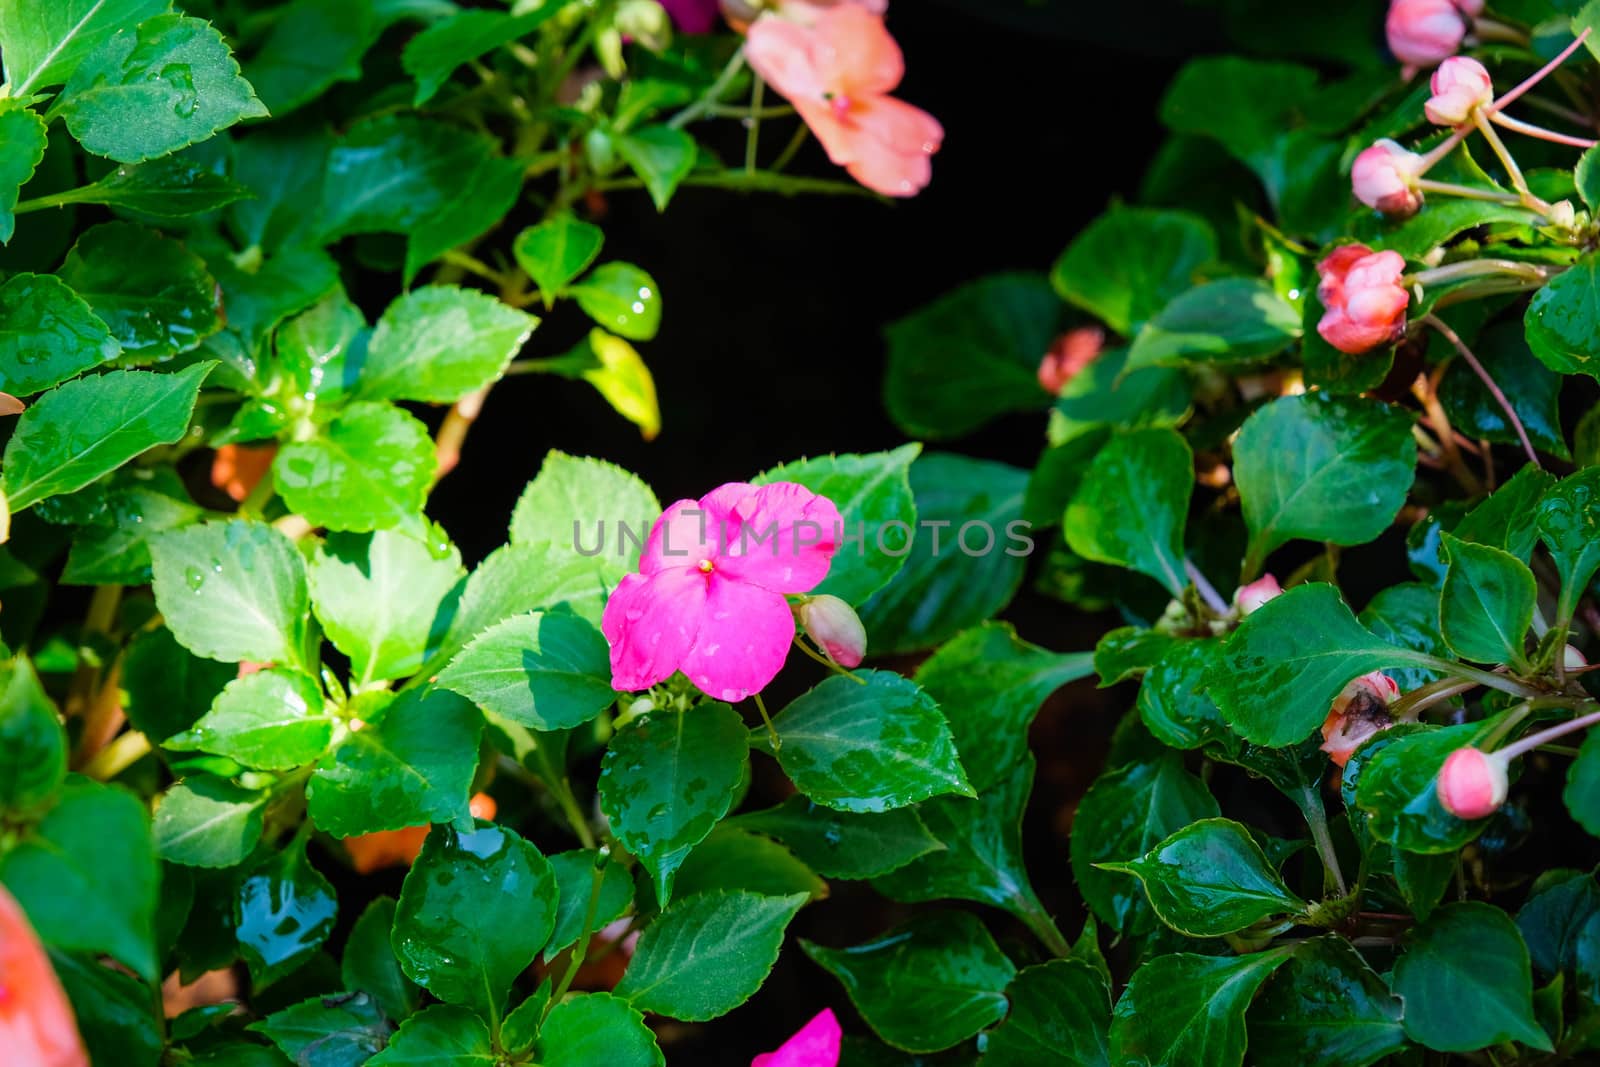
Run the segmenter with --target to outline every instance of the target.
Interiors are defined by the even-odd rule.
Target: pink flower
[[[1351,173],[1353,190],[1358,200],[1387,214],[1402,218],[1415,214],[1422,204],[1423,198],[1416,185],[1423,158],[1388,139],[1382,139],[1361,152],[1354,160]]]
[[[774,483],[760,487],[730,482],[696,501],[683,499],[670,506],[653,527],[636,574],[627,575],[612,593],[603,612],[602,629],[610,644],[614,687],[621,692],[646,689],[681,671],[700,689],[717,700],[739,701],[764,688],[782,667],[796,632],[793,613],[784,595],[808,592],[827,576],[840,532],[840,514],[832,502],[795,483]]]
[[[1397,684],[1381,672],[1373,672],[1351,681],[1334,701],[1322,729],[1324,740],[1321,750],[1329,753],[1332,763],[1344,767],[1356,749],[1369,738],[1394,724],[1388,707],[1400,695]]]
[[[1234,608],[1240,617],[1249,615],[1266,603],[1282,594],[1283,590],[1275,576],[1268,574],[1237,589],[1233,599]]]
[[[719,8],[718,0],[659,0],[660,4],[667,12],[678,30],[687,34],[704,34],[710,32],[715,26]]]
[[[1360,354],[1382,345],[1394,342],[1404,334],[1409,296],[1401,282],[1405,267],[1403,258],[1393,250],[1375,253],[1365,246],[1357,244],[1338,247],[1318,264],[1319,276],[1318,296],[1326,311],[1318,324],[1318,333],[1334,347],[1348,354]]]
[[[1430,67],[1455,54],[1459,49],[1470,23],[1467,7],[1482,8],[1481,0],[1473,0],[1469,3],[1457,3],[1450,0],[1392,0],[1385,26],[1387,39],[1391,52],[1403,63],[1412,68]]]
[[[824,1009],[774,1052],[759,1054],[751,1062],[751,1067],[837,1067],[841,1054],[842,1029],[832,1009]]]
[[[1041,361],[1037,373],[1041,387],[1054,396],[1059,396],[1069,382],[1094,362],[1101,353],[1104,339],[1104,331],[1095,325],[1069,330],[1057,338]]]
[[[0,1051],[5,1052],[7,1067],[88,1067],[89,1060],[82,1045],[71,1006],[45,952],[22,909],[4,886],[0,886]]]
[[[867,635],[858,615],[846,601],[832,595],[820,595],[806,599],[799,611],[800,621],[807,635],[826,652],[831,659],[845,668],[855,668],[863,661],[867,645]]]
[[[1474,109],[1492,104],[1494,95],[1491,77],[1482,64],[1472,58],[1456,56],[1445,60],[1433,74],[1430,83],[1433,95],[1423,106],[1428,120],[1441,126],[1457,126],[1470,121]]]
[[[1443,764],[1437,779],[1437,791],[1440,802],[1450,813],[1462,819],[1471,820],[1487,817],[1503,805],[1507,797],[1509,785],[1505,761],[1472,746],[1453,751]]]
[[[902,52],[884,27],[883,18],[852,2],[821,9],[810,26],[784,18],[763,16],[750,27],[746,49],[750,65],[795,107],[834,163],[844,167],[858,182],[884,195],[902,197],[917,194],[931,179],[931,157],[942,145],[943,127],[925,112],[888,95],[901,81],[904,70]]]

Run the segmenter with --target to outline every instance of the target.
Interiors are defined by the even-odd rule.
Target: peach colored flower
[[[1369,738],[1393,725],[1394,720],[1388,708],[1399,695],[1398,684],[1380,672],[1373,672],[1351,681],[1333,702],[1330,712],[1322,728],[1324,743],[1320,747],[1337,766],[1344,767],[1357,748]]]
[[[357,873],[366,874],[387,868],[412,865],[420,852],[432,827],[424,825],[391,831],[380,831],[346,839],[344,843]],[[497,813],[497,804],[489,794],[479,793],[470,798],[469,809],[474,818],[492,821]]]
[[[0,1061],[8,1067],[88,1067],[89,1061],[78,1032],[73,1011],[44,949],[17,901],[0,885]]]
[[[1403,257],[1392,251],[1374,253],[1364,245],[1355,244],[1338,247],[1317,265],[1320,279],[1317,296],[1326,310],[1317,327],[1319,335],[1340,351],[1355,355],[1397,340],[1404,334],[1409,295],[1401,282],[1405,267]]]
[[[851,2],[820,10],[810,25],[766,15],[751,25],[746,50],[750,65],[795,107],[834,163],[844,167],[861,184],[887,196],[908,197],[922,190],[931,179],[931,157],[941,146],[944,129],[929,114],[887,94],[898,86],[904,74],[903,56],[880,17]]]
[[[1037,373],[1040,384],[1050,395],[1058,396],[1072,379],[1092,364],[1101,354],[1104,338],[1103,330],[1095,326],[1073,328],[1057,338],[1041,361]]]
[[[220,446],[214,455],[211,473],[211,483],[235,501],[243,501],[267,473],[277,452],[277,444],[259,446],[230,444]]]

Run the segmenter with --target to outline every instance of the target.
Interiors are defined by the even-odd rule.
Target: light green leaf
[[[678,185],[694,168],[698,155],[697,144],[689,134],[666,125],[652,125],[639,128],[618,136],[614,141],[616,150],[643,182],[658,211],[664,211]]]
[[[1174,430],[1156,428],[1133,431],[1113,438],[1096,456],[1067,509],[1062,527],[1071,549],[1089,560],[1131,568],[1154,578],[1176,596],[1189,584],[1184,574],[1183,534],[1194,483],[1193,457],[1185,440]]]
[[[566,291],[590,318],[606,330],[632,340],[649,340],[657,334],[662,310],[660,288],[649,274],[631,263],[610,262],[596,268],[582,281],[567,287]]]
[[[452,124],[403,114],[388,114],[358,121],[330,148],[321,191],[321,229],[324,240],[356,233],[407,233],[451,205],[459,195],[462,176],[474,173],[483,161],[494,155],[494,145],[487,137]]]
[[[166,791],[155,813],[154,830],[158,853],[163,860],[187,866],[222,868],[238,865],[253,851],[261,836],[263,814],[271,794],[246,790],[220,779],[208,776],[190,776]]]
[[[60,277],[85,300],[123,348],[123,362],[157,362],[193,349],[222,327],[216,283],[201,260],[176,241],[132,223],[110,221],[83,232],[60,269]]]
[[[67,738],[56,709],[43,689],[30,661],[20,656],[12,664],[0,669],[0,810],[13,818],[26,817],[52,804],[67,774]]]
[[[304,674],[272,667],[229,682],[209,712],[193,728],[166,741],[164,747],[178,751],[197,750],[227,756],[244,766],[272,770],[291,770],[312,762],[324,753],[332,739],[335,719],[324,711],[322,696],[315,682]]]
[[[45,154],[47,143],[47,128],[42,118],[34,111],[8,103],[0,108],[0,244],[9,242],[14,234],[15,224],[14,210],[18,203],[20,190],[27,185]],[[7,65],[12,56],[9,44],[0,43]],[[7,25],[0,21],[0,42],[6,34]],[[0,10],[0,18],[5,18],[7,13]]]
[[[433,481],[437,463],[434,445],[425,425],[408,413],[390,404],[362,402],[350,405],[316,437],[282,445],[273,463],[276,487],[289,507],[315,526],[357,532],[401,526],[415,527]]]
[[[539,320],[507,306],[487,294],[451,286],[427,286],[409,292],[390,305],[374,328],[361,371],[358,394],[366,399],[406,399],[448,404],[495,381],[520,350]]]
[[[8,0],[0,5],[0,50],[4,56],[5,75],[13,97],[25,98],[34,91],[65,83],[86,56],[106,43],[115,33],[170,10],[172,0],[63,0],[42,4],[24,0]]]
[[[577,616],[560,612],[537,612],[503,621],[474,639],[438,677],[435,684],[458,693],[501,718],[537,731],[569,729],[590,721],[618,698],[610,679],[609,649],[605,638],[592,624]]]
[[[789,849],[765,836],[725,824],[719,826],[692,850],[678,873],[674,886],[675,893],[681,897],[726,890],[743,890],[767,896],[780,897],[802,892],[814,900],[822,900],[829,895],[828,885]]]
[[[655,494],[639,477],[603,460],[572,456],[553,450],[545,456],[537,477],[524,489],[513,512],[509,533],[512,544],[543,544],[591,557],[617,580],[636,569],[640,552],[661,509]]]
[[[623,999],[603,993],[574,996],[552,1008],[540,1031],[535,1057],[541,1067],[664,1067],[665,1062],[654,1035],[640,1014]]]
[[[521,231],[513,245],[513,253],[518,263],[536,283],[547,305],[554,299],[556,293],[562,290],[594,261],[602,247],[604,236],[601,228],[568,215],[561,215]]]

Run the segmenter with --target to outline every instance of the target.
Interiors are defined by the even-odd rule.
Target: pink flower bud
[[[1267,574],[1257,580],[1237,589],[1233,599],[1234,608],[1240,617],[1249,615],[1269,601],[1281,595],[1283,591],[1275,576]]]
[[[1437,790],[1440,801],[1447,811],[1461,819],[1471,820],[1485,818],[1500,808],[1506,800],[1509,786],[1505,761],[1472,747],[1464,747],[1451,753],[1442,766],[1437,779]]]
[[[1428,120],[1440,126],[1457,126],[1469,122],[1475,109],[1488,106],[1494,99],[1492,79],[1482,64],[1468,57],[1455,56],[1445,60],[1433,74],[1430,82],[1433,95],[1423,106]]]
[[[1589,666],[1585,656],[1574,645],[1568,644],[1563,649],[1563,664],[1566,671],[1579,671]]]
[[[861,621],[849,604],[837,597],[829,595],[819,595],[808,598],[799,609],[800,621],[807,635],[826,652],[828,656],[843,667],[854,668],[862,662],[867,646],[867,637]]]
[[[1100,355],[1104,339],[1104,331],[1095,325],[1070,330],[1057,338],[1041,361],[1038,370],[1038,379],[1042,387],[1052,395],[1059,395],[1070,381],[1094,362]]]
[[[1318,325],[1318,333],[1330,344],[1346,354],[1360,354],[1379,346],[1397,341],[1405,332],[1409,295],[1401,283],[1405,267],[1404,259],[1394,251],[1374,253],[1364,245],[1347,245],[1337,248],[1318,264],[1320,279],[1317,296],[1326,310]]]
[[[1392,140],[1382,139],[1360,153],[1353,162],[1351,174],[1354,195],[1363,203],[1396,218],[1405,218],[1416,213],[1422,205],[1423,197],[1416,185],[1422,157],[1407,150]]]
[[[1398,684],[1380,672],[1373,672],[1349,682],[1335,700],[1321,731],[1325,741],[1319,748],[1329,754],[1332,762],[1343,768],[1358,747],[1369,738],[1393,725],[1394,720],[1388,708],[1399,695]]]
[[[1430,67],[1455,54],[1459,49],[1469,25],[1466,7],[1476,6],[1481,10],[1481,2],[1474,0],[1459,5],[1451,0],[1392,0],[1385,26],[1387,39],[1391,52],[1404,64],[1414,67]]]

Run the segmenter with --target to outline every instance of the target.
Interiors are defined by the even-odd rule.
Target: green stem
[[[555,797],[575,835],[586,849],[596,849],[598,843],[572,792],[566,776],[557,769],[550,760],[546,746],[541,743],[535,745],[533,751],[539,766],[539,777]]]
[[[752,94],[747,117],[747,133],[744,163],[745,173],[755,173],[759,143],[760,115],[766,82],[757,75],[753,80]]]
[[[772,746],[775,755],[781,747],[781,740],[759,692],[750,694],[766,726]]]
[[[836,662],[814,651],[803,642],[797,635],[793,644],[810,658],[834,672],[850,679],[860,685],[867,685],[868,682]]]
[[[1348,896],[1348,890],[1331,836],[1324,806],[1320,795],[1312,786],[1303,786],[1296,802],[1307,822],[1317,852],[1322,861],[1325,871],[1325,889],[1332,888],[1340,898]]]
[[[701,97],[672,117],[667,124],[671,128],[680,129],[706,114],[721,101],[722,96],[744,67],[746,59],[742,44],[734,53],[716,79]]]
[[[773,162],[770,168],[771,172],[783,172],[808,139],[810,132],[809,127],[802,122],[798,126],[793,136],[780,154]]]
[[[788,195],[812,194],[858,196],[877,199],[878,194],[854,183],[833,180],[782,175],[766,170],[748,172],[741,170],[687,175],[679,185],[687,187],[715,188],[751,192],[770,192]],[[594,188],[602,192],[644,189],[644,184],[641,179],[624,177],[595,182]]]
[[[1503,675],[1421,653],[1407,653],[1397,659],[1433,669],[1458,678],[1473,681],[1480,685],[1518,696],[1531,698],[1544,695],[1541,691]]]
[[[597,858],[592,871],[592,884],[580,935],[572,950],[568,966],[545,1008],[546,1018],[552,1008],[559,1003],[570,988],[586,957],[596,918],[609,852],[603,850]]]

